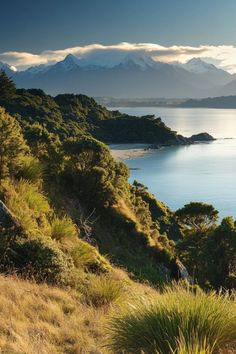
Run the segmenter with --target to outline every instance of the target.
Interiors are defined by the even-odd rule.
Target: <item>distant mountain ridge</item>
[[[107,96],[118,98],[151,98],[155,97],[176,98],[201,98],[209,96],[214,96],[223,94],[225,88],[233,94],[236,93],[236,83],[235,76],[211,64],[205,62],[199,58],[194,58],[184,64],[178,63],[166,63],[156,61],[146,54],[141,54],[133,53],[114,60],[107,57],[88,59],[90,58],[78,58],[71,54],[67,55],[65,59],[55,64],[34,66],[23,71],[17,71],[8,65],[0,62],[0,69],[6,70],[7,74],[12,77],[18,88],[40,88],[44,90],[48,93],[54,95],[66,92],[77,93],[82,93],[90,96],[97,97]]]
[[[193,108],[221,108],[236,109],[236,96],[223,96],[221,97],[215,97],[211,98],[211,97],[203,99],[190,99],[186,101],[179,104],[180,107]]]

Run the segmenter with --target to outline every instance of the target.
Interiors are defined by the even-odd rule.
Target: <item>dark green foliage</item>
[[[212,205],[204,203],[196,202],[192,202],[188,204],[187,204],[182,208],[178,210],[177,210],[175,214],[184,225],[188,228],[194,230],[198,230],[198,231],[210,228],[210,227],[214,226],[218,218],[218,212]]]
[[[235,288],[236,284],[236,228],[234,220],[231,218],[225,218],[218,227],[213,228],[201,231],[194,231],[186,233],[183,239],[177,245],[177,251],[180,257],[188,269],[190,273],[201,286],[218,289],[222,287],[230,289]]]
[[[66,277],[70,268],[73,264],[69,260],[55,245],[36,239],[32,239],[21,243],[16,243],[12,249],[8,253],[8,264],[11,265],[12,269],[19,274],[26,275],[33,278],[38,281],[45,281],[49,283],[57,284],[61,284],[66,281]]]
[[[207,277],[214,288],[222,287],[231,289],[236,288],[236,225],[234,220],[230,217],[223,219],[221,223],[214,231],[209,238],[208,242],[206,246],[206,253],[205,257],[207,261],[207,266],[208,272]]]
[[[140,143],[161,144],[176,143],[176,133],[169,128],[162,122],[160,118],[156,118],[153,116],[145,116],[138,118],[134,116],[121,115],[112,119],[104,120],[97,124],[92,133],[97,139],[104,141],[107,143]]]
[[[12,117],[7,113],[6,113],[4,109],[0,107],[0,180],[7,176],[11,176],[16,173],[19,168],[21,164],[21,158],[28,152],[28,148],[26,145],[20,125],[17,120]]]
[[[14,95],[16,90],[14,82],[7,76],[3,70],[1,71],[0,72],[0,97],[5,97],[9,98],[13,96]]]
[[[78,135],[90,135],[104,142],[139,142],[161,144],[172,142],[178,144],[179,142],[176,133],[166,126],[160,119],[153,116],[145,116],[140,118],[123,114],[117,111],[109,111],[104,107],[97,104],[94,99],[88,97],[83,95],[73,95],[71,94],[59,95],[54,98],[49,95],[44,94],[43,90],[29,89],[31,90],[18,89],[13,97],[0,95],[0,106],[4,106],[10,114],[16,114],[20,115],[19,119],[23,122],[31,124],[37,122],[44,126],[50,133],[56,133],[60,138],[71,137],[78,137]]]
[[[139,210],[141,205],[145,205],[149,212],[149,226],[151,226],[150,221],[151,219],[152,227],[154,230],[158,229],[160,235],[167,234],[169,239],[173,240],[177,240],[182,237],[182,230],[174,215],[168,207],[163,203],[159,201],[148,191],[147,187],[136,181],[135,180],[131,189],[131,192],[133,196],[133,202],[136,207],[135,212],[138,213],[137,207]],[[144,214],[147,215],[147,212]],[[161,241],[159,236],[160,243]]]
[[[117,199],[123,196],[128,188],[127,182],[128,170],[124,164],[115,162],[111,157],[108,147],[102,143],[92,138],[85,138],[87,137],[78,139],[73,138],[66,140],[63,146],[65,152],[68,156],[68,160],[66,164],[64,176],[70,179],[71,189],[73,187],[78,196],[82,196],[84,200],[88,203],[91,201],[93,206],[106,207],[115,203]],[[65,178],[65,182],[69,181]]]

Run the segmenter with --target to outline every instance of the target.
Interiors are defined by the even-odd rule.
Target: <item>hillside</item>
[[[211,205],[193,202],[174,212],[150,193],[145,186],[136,181],[131,186],[128,182],[129,172],[126,165],[113,159],[107,145],[94,138],[99,136],[105,141],[121,138],[121,126],[123,135],[131,139],[134,133],[143,138],[158,142],[179,141],[179,136],[163,124],[159,118],[147,117],[139,119],[106,110],[90,98],[82,95],[61,95],[54,98],[45,94],[40,90],[16,90],[12,81],[3,75],[0,90],[0,146],[0,272],[6,276],[0,278],[1,298],[0,348],[5,354],[42,353],[48,354],[107,353],[154,353],[169,354],[170,349],[179,354],[218,354],[220,349],[233,346],[236,339],[236,319],[234,290],[236,286],[236,224],[230,216],[218,224],[218,211]],[[231,296],[217,295],[213,292],[206,294],[199,288],[219,292],[222,287],[230,291]],[[180,282],[180,286],[166,288],[174,281]],[[150,313],[155,317],[147,326],[146,321]],[[197,321],[191,321],[193,313]],[[163,335],[157,336],[164,329]]]
[[[227,298],[223,299],[219,296],[197,292],[195,295],[183,288],[175,288],[161,294],[147,286],[130,281],[123,271],[117,270],[114,276],[105,282],[99,277],[93,279],[93,283],[89,284],[90,288],[80,290],[66,289],[21,280],[15,277],[6,277],[0,276],[0,294],[1,305],[0,312],[1,316],[0,327],[0,347],[2,352],[8,354],[103,354],[120,353],[122,349],[127,349],[127,353],[140,353],[139,348],[145,348],[147,354],[152,354],[155,348],[162,349],[161,354],[169,354],[169,345],[177,349],[179,354],[184,351],[188,354],[234,354],[236,349],[232,339],[236,338],[233,334],[236,325],[235,314],[235,302]],[[186,330],[183,325],[185,319],[189,319],[186,310],[185,312],[182,304],[195,314],[195,321],[204,333],[211,330],[211,337],[184,342],[183,338],[174,347],[173,343],[175,327],[168,326],[168,321],[179,320],[181,324],[182,330]],[[161,330],[157,323],[143,323],[139,326],[137,316],[146,310],[154,310],[153,305],[157,304],[163,311],[162,320],[166,326],[168,341],[160,341],[160,333],[152,330],[156,328]],[[101,298],[101,292],[105,285],[107,291],[113,291],[112,295],[104,291]],[[123,321],[127,331],[122,335],[122,321]],[[205,320],[205,331],[200,325]],[[129,311],[129,327],[128,325],[127,311]],[[173,301],[178,307],[178,311],[174,312],[176,310]],[[166,309],[166,323],[164,317]],[[153,346],[153,339],[155,339],[155,346]],[[226,320],[229,324],[224,326]],[[185,336],[190,329],[187,329]],[[103,304],[102,300],[107,300]],[[149,316],[154,316],[152,312]]]
[[[0,106],[4,107],[11,114],[20,116],[22,121],[26,124],[39,123],[43,123],[49,132],[58,134],[62,139],[74,136],[83,135],[91,136],[106,143],[130,143],[171,144],[176,145],[193,143],[193,142],[173,131],[164,124],[161,119],[151,115],[140,117],[131,116],[123,114],[118,111],[110,111],[101,105],[97,104],[95,100],[84,95],[65,94],[54,97],[45,94],[42,90],[34,89],[18,89],[9,97],[0,96]]]
[[[223,96],[221,97],[215,97],[211,98],[211,97],[203,99],[197,100],[193,100],[195,99],[188,100],[179,104],[180,107],[184,107],[189,108],[193,107],[214,108],[228,108],[235,109],[236,107],[236,96]]]

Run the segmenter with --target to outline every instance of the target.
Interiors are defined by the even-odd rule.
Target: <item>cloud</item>
[[[31,66],[43,64],[52,64],[64,59],[66,55],[71,53],[81,59],[88,60],[95,64],[99,64],[103,63],[107,65],[114,65],[118,63],[128,54],[147,54],[153,58],[154,60],[168,62],[176,61],[185,62],[194,57],[201,57],[210,62],[214,62],[218,66],[233,73],[236,73],[236,47],[228,45],[216,46],[207,45],[201,46],[180,46],[174,45],[168,47],[153,43],[131,43],[124,42],[112,45],[92,44],[84,46],[80,46],[58,50],[47,50],[39,54],[35,54],[26,52],[20,52],[12,51],[0,53],[0,61],[5,62],[18,68],[19,69],[24,69]]]

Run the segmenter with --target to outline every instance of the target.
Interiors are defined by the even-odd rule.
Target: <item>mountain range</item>
[[[177,98],[198,98],[211,97],[223,95],[232,95],[236,94],[236,75],[230,73],[204,61],[199,58],[193,58],[184,64],[176,62],[168,63],[160,62],[154,60],[149,56],[145,54],[130,54],[117,61],[108,60],[105,57],[101,60],[95,59],[91,60],[77,57],[69,53],[65,59],[54,64],[34,66],[22,71],[18,71],[13,67],[4,63],[0,63],[0,68],[6,71],[7,75],[11,76],[19,88],[40,88],[53,95],[67,92],[76,93],[81,93],[95,97],[99,96],[121,98],[125,97],[130,98],[150,98],[154,97]]]

